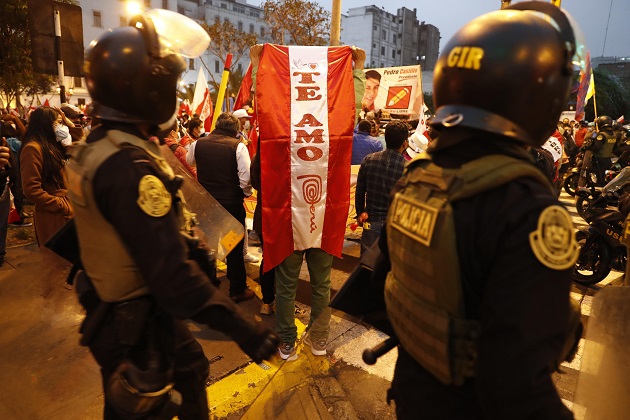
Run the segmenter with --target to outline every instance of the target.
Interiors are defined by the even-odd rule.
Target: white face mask
[[[54,128],[56,139],[59,142],[64,146],[70,146],[72,143],[72,139],[69,132],[69,127],[63,124],[55,124]]]

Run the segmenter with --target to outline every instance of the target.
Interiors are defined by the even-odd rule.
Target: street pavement
[[[0,270],[0,370],[0,419],[101,419],[102,393],[98,368],[86,348],[80,347],[78,329],[83,317],[74,292],[63,286],[68,268],[54,263],[46,256],[42,257],[36,245],[8,249],[5,265]],[[382,357],[375,366],[366,366],[361,359],[362,350],[377,344],[387,336],[334,310],[327,357],[315,357],[303,343],[298,344],[298,359],[294,362],[284,362],[277,358],[259,365],[254,364],[232,341],[222,334],[191,322],[190,327],[203,346],[210,363],[210,375],[208,379],[208,397],[212,417],[234,419],[292,418],[317,419],[395,419],[394,407],[386,404],[386,393],[392,378],[396,355],[395,350]],[[563,364],[561,372],[554,374],[554,381],[564,402],[575,411],[576,418],[583,418],[583,409],[573,403],[581,361],[582,344],[574,362]],[[358,261],[360,232],[347,231],[342,259],[335,259],[332,276],[333,293],[340,287]],[[622,273],[612,272],[607,279],[594,288],[574,287],[571,295],[581,302],[583,320],[587,326],[592,298],[598,287],[621,283]],[[310,294],[307,269],[305,264],[301,273],[295,314],[300,332],[308,322]],[[273,317],[259,315],[260,301],[255,299],[239,304],[241,308],[268,326],[273,328]],[[247,264],[250,286],[260,295],[260,289],[257,283],[259,264]],[[569,207],[577,227],[586,226],[573,207],[572,198],[563,193],[561,200]],[[260,249],[250,245],[250,253],[260,255]],[[227,281],[222,281],[221,291],[227,294]],[[218,276],[225,279],[224,270]]]

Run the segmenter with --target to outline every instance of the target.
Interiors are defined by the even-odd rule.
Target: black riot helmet
[[[194,21],[182,15],[164,9],[154,9],[131,19],[129,27],[122,27],[107,32],[91,44],[85,60],[85,77],[88,90],[94,102],[94,108],[91,115],[106,120],[137,123],[161,124],[170,120],[176,112],[177,104],[177,85],[179,77],[186,67],[185,62],[181,56],[194,57],[200,55],[208,46],[209,38],[206,32]]]
[[[520,142],[534,146],[541,146],[554,131],[562,111],[566,106],[571,84],[575,78],[574,65],[582,64],[576,54],[576,37],[581,37],[570,17],[559,8],[549,3],[531,1],[515,4],[505,9],[488,13],[473,20],[460,29],[447,44],[439,58],[434,71],[434,100],[437,115],[430,122],[437,130],[456,126],[470,128],[506,136]]]
[[[603,115],[598,117],[595,122],[598,130],[602,130],[606,128],[612,129],[613,125],[613,121],[611,117]]]

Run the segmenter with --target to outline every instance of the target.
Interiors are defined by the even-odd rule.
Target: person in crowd
[[[352,150],[351,165],[360,165],[364,158],[371,153],[377,152],[383,150],[383,145],[379,140],[371,136],[372,128],[372,124],[367,120],[362,120],[358,123],[356,131],[353,136]]]
[[[6,167],[9,177],[9,187],[13,197],[13,201],[17,214],[18,212],[19,219],[11,223],[11,226],[32,226],[31,222],[26,221],[27,218],[32,216],[32,214],[24,210],[24,194],[22,188],[19,160],[19,155],[22,145],[22,139],[26,131],[26,128],[20,119],[14,115],[7,114],[0,117],[1,130],[1,136],[6,140],[6,144],[9,148],[11,157],[10,164]]]
[[[187,155],[187,161],[189,165],[197,167],[198,181],[223,207],[245,227],[246,212],[244,206],[244,198],[252,195],[252,189],[250,177],[250,169],[251,161],[246,146],[237,138],[240,126],[237,118],[232,113],[226,112],[217,117],[215,130],[207,136],[201,138],[190,146]],[[227,276],[230,282],[230,295],[236,303],[254,298],[256,294],[246,285],[246,274],[243,252],[244,243],[240,241],[237,245],[228,255],[226,259],[227,267]]]
[[[575,143],[578,148],[581,148],[583,145],[587,131],[588,131],[588,122],[582,119],[579,123],[579,127],[575,132]]]
[[[66,223],[74,216],[73,207],[67,195],[67,183],[65,169],[66,160],[64,142],[68,142],[70,136],[68,130],[58,129],[62,126],[68,128],[63,122],[64,117],[62,113],[54,108],[44,107],[39,107],[31,113],[20,153],[20,169],[24,196],[34,204],[34,222],[37,241],[40,248]]]
[[[275,352],[278,340],[273,333],[242,313],[232,300],[218,291],[200,268],[209,254],[192,235],[192,220],[180,197],[178,180],[164,161],[158,143],[147,140],[152,136],[162,136],[159,125],[168,125],[175,111],[177,83],[187,64],[178,53],[159,48],[162,42],[196,30],[195,37],[206,33],[192,21],[182,29],[162,15],[160,24],[153,24],[151,15],[134,16],[129,26],[109,30],[93,43],[86,55],[86,79],[89,92],[95,104],[93,114],[101,119],[101,124],[91,132],[85,144],[74,145],[68,169],[71,180],[70,196],[76,205],[76,228],[84,270],[75,281],[79,299],[87,313],[82,328],[84,345],[88,345],[101,370],[104,393],[104,419],[137,418],[164,418],[197,419],[208,418],[209,412],[205,382],[208,375],[208,361],[201,346],[188,329],[185,320],[189,319],[226,333],[258,364]],[[200,46],[181,45],[187,57],[197,55]],[[158,37],[153,28],[168,28]]]
[[[402,175],[405,163],[403,152],[407,147],[407,140],[409,136],[409,127],[404,121],[396,121],[389,122],[385,130],[386,150],[373,153],[366,156],[361,164],[357,178],[355,200],[355,205],[358,225],[363,227],[361,242],[361,254],[371,247],[379,237],[387,215],[390,193],[394,185]]]
[[[320,248],[311,248],[303,250],[296,250],[275,267],[275,277],[276,291],[275,296],[276,330],[282,341],[278,349],[279,356],[284,360],[293,361],[299,357],[296,352],[297,328],[295,322],[295,300],[301,267],[305,259],[308,268],[312,299],[309,326],[309,332],[304,338],[304,343],[310,348],[313,355],[322,356],[328,354],[326,349],[330,330],[330,325],[331,314],[329,305],[331,285],[330,279],[333,260],[333,256],[329,254]],[[353,79],[355,91],[355,123],[359,113],[359,103],[365,88],[364,84],[363,71],[365,59],[365,51],[356,47],[352,47],[353,67]],[[250,48],[250,56],[254,79],[256,74],[263,46],[259,44]],[[364,128],[367,136],[371,128],[370,122],[365,121]]]
[[[82,111],[77,107],[71,104],[63,103],[58,109],[63,113],[64,121],[67,119],[73,124],[65,123],[69,127],[69,131],[72,139],[72,143],[76,143],[84,139],[89,132],[85,130],[84,125],[84,115]]]
[[[6,243],[9,215],[11,207],[9,181],[9,175],[11,164],[10,150],[6,145],[6,140],[3,134],[2,139],[1,137],[2,143],[0,145],[0,187],[2,191],[0,195],[0,267],[4,264],[6,252]],[[5,115],[3,115],[2,122],[3,126],[2,130],[4,133],[4,124],[6,124]]]
[[[197,171],[196,167],[189,165],[186,160],[187,152],[186,148],[178,140],[178,133],[177,129],[179,123],[175,122],[172,127],[167,137],[163,138],[164,142],[182,164],[187,171],[194,177],[197,178]]]
[[[365,92],[362,101],[362,108],[365,114],[371,111],[376,111],[374,103],[378,94],[380,85],[381,78],[381,74],[375,69],[365,71]]]
[[[233,115],[238,119],[240,130],[239,128],[238,138],[244,143],[247,148],[251,157],[250,146],[251,143],[248,136],[250,125],[249,120],[253,117],[244,109],[240,109],[233,112]],[[246,232],[244,236],[243,249],[243,258],[246,263],[255,263],[259,262],[259,258],[249,252],[249,234]]]
[[[202,136],[203,132],[203,122],[198,118],[188,121],[187,134],[180,139],[179,144],[184,147],[188,151],[190,144],[196,141]]]
[[[409,162],[401,179],[393,189],[387,221],[378,244],[383,255],[370,282],[379,282],[382,293],[379,297],[400,343],[393,381],[388,396],[395,401],[398,419],[468,419],[472,418],[521,419],[572,419],[572,415],[559,396],[551,376],[562,361],[572,358],[579,338],[579,309],[571,308],[571,272],[579,252],[570,215],[557,199],[549,182],[533,164],[525,148],[542,145],[551,135],[569,95],[573,77],[574,33],[570,21],[561,9],[547,2],[524,2],[480,16],[463,26],[444,47],[436,63],[433,85],[436,114],[430,123],[438,132],[425,157]],[[517,97],[531,100],[514,102]]]
[[[613,153],[618,142],[619,137],[613,130],[613,121],[611,117],[603,115],[597,118],[596,121],[596,126],[597,130],[592,142],[593,158],[596,163],[597,177],[598,185],[605,185],[605,171],[609,169],[612,163]]]

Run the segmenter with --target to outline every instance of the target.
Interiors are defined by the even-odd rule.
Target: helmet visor
[[[200,56],[208,47],[210,40],[208,33],[195,21],[181,14],[162,9],[151,9],[144,12],[152,21],[158,36],[160,47],[160,56],[163,57],[174,53],[185,57],[192,58]]]

